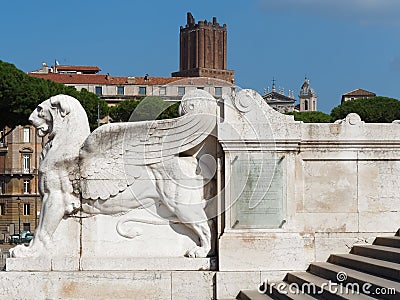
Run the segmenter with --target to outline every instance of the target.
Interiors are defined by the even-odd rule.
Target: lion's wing
[[[160,162],[164,159],[189,150],[203,142],[207,136],[211,134],[215,127],[217,120],[209,115],[185,115],[175,119],[155,121],[149,123],[145,133],[137,142],[133,142],[137,137],[134,126],[128,125],[126,132],[126,138],[127,142],[124,149],[125,161],[130,164],[139,165],[147,165]]]
[[[80,171],[78,175],[80,190],[84,199],[90,199],[94,200],[99,199],[105,200],[125,190],[135,179],[135,175],[131,173],[128,177],[124,169],[123,151],[124,143],[124,137],[126,126],[122,123],[107,124],[100,127],[90,134],[80,151]]]
[[[178,118],[167,120],[137,122],[106,124],[95,130],[86,140],[80,152],[80,187],[83,199],[100,199],[105,200],[123,191],[133,183],[140,176],[144,166],[156,163],[188,150],[200,144],[214,130],[216,123],[215,116],[201,114],[197,115],[188,114]]]

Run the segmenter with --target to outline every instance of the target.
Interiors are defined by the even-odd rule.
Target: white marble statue
[[[211,234],[204,208],[203,186],[199,186],[201,176],[202,162],[197,156],[206,139],[216,127],[216,100],[205,91],[197,90],[188,93],[183,97],[180,108],[181,116],[176,119],[106,124],[90,133],[86,113],[78,101],[70,96],[57,95],[41,103],[30,116],[29,120],[35,126],[40,137],[48,135],[48,141],[42,151],[39,172],[39,190],[42,201],[42,207],[38,226],[34,238],[28,246],[20,245],[10,250],[11,257],[27,257],[44,256],[52,246],[53,235],[62,219],[78,213],[115,215],[151,205],[156,201],[175,218],[171,221],[181,223],[192,229],[199,239],[198,246],[188,250],[187,257],[206,257],[211,248]],[[132,237],[139,233],[125,232],[117,226],[116,230],[120,235]]]

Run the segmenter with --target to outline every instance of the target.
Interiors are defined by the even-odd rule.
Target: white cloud
[[[309,15],[317,15],[322,17],[326,17],[343,19],[350,19],[364,25],[396,25],[396,26],[400,25],[400,18],[398,17],[400,12],[400,0],[259,0],[259,2],[266,12],[274,13],[274,11],[303,13]]]

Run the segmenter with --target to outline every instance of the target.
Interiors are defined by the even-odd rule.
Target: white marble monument
[[[51,262],[53,268],[61,260],[60,269],[82,270],[105,269],[152,268],[135,259],[129,264],[129,258],[176,257],[205,258],[211,250],[212,238],[209,220],[205,208],[212,199],[211,191],[215,174],[215,142],[211,137],[216,127],[216,100],[209,94],[199,89],[184,95],[180,107],[181,117],[175,119],[105,124],[90,134],[86,113],[78,101],[70,96],[59,95],[42,102],[30,116],[31,123],[36,127],[39,136],[48,135],[48,140],[42,152],[39,173],[39,190],[42,201],[42,210],[34,238],[28,246],[20,245],[10,250],[11,258],[37,258]],[[9,260],[8,268],[24,268]],[[209,268],[204,262],[200,262],[200,267]],[[193,267],[199,268],[198,259]],[[180,268],[178,264],[167,268]],[[191,268],[190,264],[181,268]],[[153,260],[144,260],[147,264]]]

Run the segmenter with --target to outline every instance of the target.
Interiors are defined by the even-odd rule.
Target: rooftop
[[[293,97],[284,95],[284,94],[275,91],[271,91],[273,92],[268,93],[263,96],[263,99],[270,102],[272,101],[279,102],[290,102],[294,103],[295,101],[295,99]]]
[[[112,77],[108,75],[96,74],[75,74],[49,73],[45,74],[33,73],[28,73],[29,76],[51,80],[59,83],[66,84],[124,84],[128,82],[128,77]]]
[[[356,89],[347,93],[343,94],[343,96],[367,96],[374,97],[377,95],[374,93],[366,90],[360,89]]]
[[[56,68],[58,72],[71,72],[94,73],[101,71],[101,70],[99,67],[95,66],[73,66],[61,65],[57,65]]]
[[[29,76],[51,80],[59,83],[72,85],[75,84],[87,84],[110,85],[121,85],[125,84],[146,85],[167,85],[174,82],[181,85],[202,85],[206,86],[209,85],[232,86],[232,83],[220,79],[201,77],[184,78],[180,77],[153,77],[149,76],[141,77],[115,77],[108,74],[92,74],[60,73],[28,73]]]

